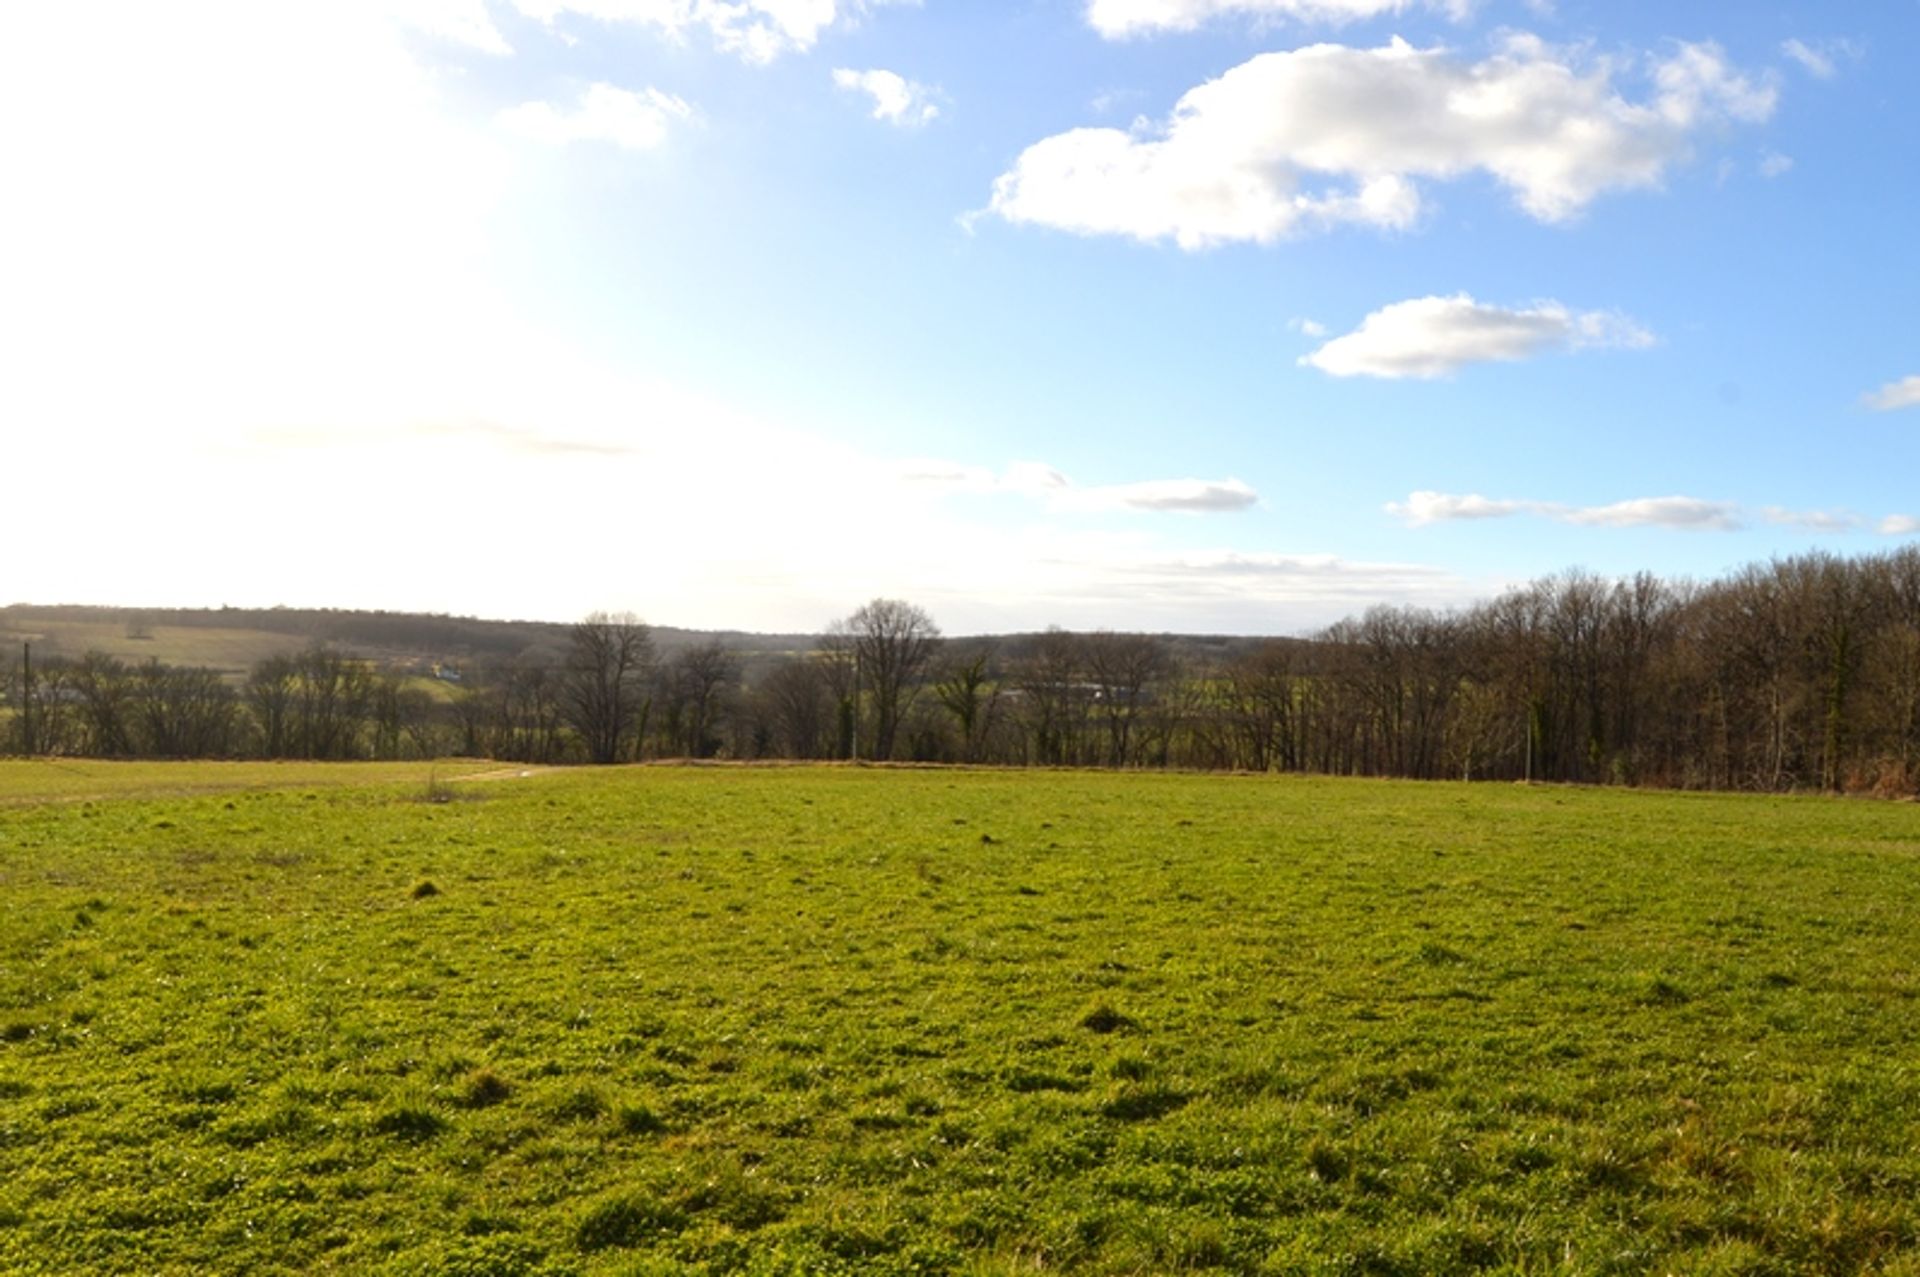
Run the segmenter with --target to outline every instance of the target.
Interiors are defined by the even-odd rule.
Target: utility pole
[[[860,716],[860,697],[861,693],[860,680],[860,654],[857,644],[854,649],[854,661],[849,739],[850,761],[859,761],[858,743]]]
[[[31,662],[31,642],[23,642],[22,681],[22,729],[23,753],[31,757],[35,752],[32,715],[33,701],[33,688]]]
[[[1530,785],[1532,780],[1532,768],[1534,737],[1534,716],[1531,704],[1529,704],[1525,722],[1525,782]]]

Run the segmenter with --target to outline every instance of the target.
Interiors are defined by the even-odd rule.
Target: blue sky
[[[809,630],[879,594],[921,601],[951,633],[1047,625],[1295,634],[1380,601],[1453,606],[1562,567],[1699,576],[1805,548],[1866,553],[1920,533],[1920,329],[1914,311],[1920,100],[1908,67],[1920,5],[1579,4],[1566,0],[922,0],[397,0],[393,3],[12,6],[0,19],[0,151],[12,194],[0,209],[0,412],[16,477],[7,505],[36,550],[0,564],[0,595],[16,601],[381,607],[561,619],[612,607],[674,625]]]

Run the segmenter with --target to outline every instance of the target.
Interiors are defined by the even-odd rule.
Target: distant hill
[[[23,642],[32,642],[37,657],[78,657],[93,650],[135,663],[155,658],[165,664],[212,667],[237,680],[261,659],[322,643],[344,649],[394,668],[424,670],[436,664],[459,667],[491,665],[514,659],[557,660],[563,652],[569,627],[563,624],[391,612],[320,609],[139,609],[69,605],[14,605],[0,608],[0,652],[15,652]],[[717,637],[747,657],[775,656],[809,649],[816,641],[813,635],[774,635],[652,627],[656,645],[663,654]]]

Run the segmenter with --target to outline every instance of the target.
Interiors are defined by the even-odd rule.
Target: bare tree
[[[232,752],[237,701],[233,691],[214,669],[169,667],[151,659],[137,670],[133,695],[145,753],[171,757],[194,758],[222,756]]]
[[[294,693],[298,672],[294,659],[283,653],[261,659],[253,667],[244,690],[245,699],[259,733],[261,754],[270,758],[286,757],[290,752],[290,723]]]
[[[1117,769],[1131,763],[1134,727],[1156,684],[1170,668],[1170,660],[1164,644],[1154,636],[1142,634],[1122,634],[1104,631],[1085,636],[1081,646],[1097,714],[1107,729],[1106,765]]]
[[[996,720],[1001,691],[999,676],[993,667],[996,645],[980,641],[949,656],[933,684],[933,692],[940,705],[951,717],[959,735],[961,762],[972,763],[979,761],[982,747]]]
[[[739,662],[720,640],[714,639],[677,652],[669,665],[665,682],[671,698],[674,731],[672,746],[691,758],[708,758],[717,752],[722,742],[715,735],[728,698],[739,678]]]
[[[830,623],[821,637],[819,672],[831,697],[833,709],[833,747],[831,756],[837,759],[857,758],[859,753],[859,707],[860,695],[857,644],[848,619],[842,618]]]
[[[854,679],[873,708],[872,758],[884,761],[892,756],[899,726],[919,689],[919,677],[936,649],[940,632],[930,615],[920,607],[903,601],[876,597],[845,620],[845,632],[850,636],[855,660]]]
[[[838,700],[828,682],[829,662],[804,655],[787,658],[774,665],[762,678],[756,690],[775,737],[776,747],[788,757],[801,759],[822,757],[830,753],[833,721]]]
[[[1082,762],[1081,745],[1092,703],[1091,684],[1085,679],[1082,638],[1054,627],[1040,635],[1019,667],[1020,715],[1026,728],[1029,761],[1043,765],[1073,765]]]
[[[1218,677],[1209,680],[1216,714],[1223,716],[1216,754],[1224,764],[1258,772],[1296,769],[1299,765],[1297,749],[1299,715],[1295,645],[1291,642],[1271,639],[1233,661]]]
[[[359,756],[361,732],[371,711],[375,678],[368,661],[317,644],[301,654],[296,662],[297,678],[293,705],[296,752],[302,757],[317,759],[344,759]]]
[[[120,660],[97,651],[89,651],[71,668],[70,678],[84,735],[80,752],[95,756],[124,756],[135,752],[132,732],[134,715],[130,672]]]
[[[631,613],[611,614],[598,611],[570,629],[561,700],[567,722],[579,734],[591,762],[605,764],[620,760],[628,737],[643,734],[648,704],[646,685],[653,657],[651,630]]]

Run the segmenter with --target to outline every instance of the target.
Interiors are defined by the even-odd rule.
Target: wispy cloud
[[[1263,24],[1282,20],[1336,25],[1389,15],[1397,16],[1416,9],[1439,11],[1459,22],[1468,18],[1476,6],[1476,0],[1089,0],[1085,15],[1090,26],[1110,40],[1166,31],[1191,31],[1218,17],[1239,17]]]
[[[1862,51],[1857,42],[1843,38],[1829,38],[1809,42],[1794,37],[1781,43],[1780,51],[1817,79],[1832,79],[1838,72],[1840,59],[1858,59]]]
[[[898,474],[905,481],[979,493],[1009,493],[1036,499],[1055,511],[1087,513],[1126,511],[1194,513],[1226,513],[1249,509],[1259,502],[1258,492],[1238,479],[1205,480],[1188,478],[1153,480],[1119,484],[1082,486],[1043,462],[1017,462],[1000,471],[935,460],[917,460],[901,464]]]
[[[684,100],[652,88],[635,92],[596,82],[584,89],[572,109],[561,109],[543,101],[528,102],[501,112],[497,119],[504,128],[520,136],[549,145],[564,145],[576,142],[602,142],[633,150],[648,150],[662,144],[674,123],[690,119],[694,110]]]
[[[1055,500],[1063,508],[1094,511],[1115,510],[1166,511],[1193,513],[1222,513],[1249,509],[1258,503],[1258,493],[1236,478],[1223,480],[1175,479],[1068,489]]]
[[[1553,300],[1518,309],[1480,303],[1464,292],[1450,297],[1432,296],[1391,304],[1366,316],[1357,330],[1332,340],[1297,362],[1339,377],[1364,376],[1393,379],[1445,377],[1473,363],[1518,361],[1548,352],[1600,348],[1645,348],[1655,343],[1652,334],[1622,314],[1598,311],[1576,312]]]
[[[1553,510],[1552,517],[1577,525],[1620,527],[1651,526],[1711,530],[1735,530],[1743,525],[1737,507],[1731,503],[1679,496],[1630,499],[1602,506],[1568,508]]]
[[[750,64],[765,65],[786,54],[809,51],[835,22],[851,21],[870,8],[893,3],[914,3],[918,0],[726,0],[512,0],[518,11],[550,26],[565,15],[606,23],[626,23],[652,27],[675,41],[702,30],[719,50],[737,55]]]
[[[1574,525],[1616,527],[1654,526],[1698,530],[1735,530],[1743,525],[1737,504],[1682,496],[1636,498],[1603,505],[1579,506],[1536,500],[1494,500],[1478,494],[1450,494],[1431,491],[1415,491],[1403,502],[1388,502],[1385,511],[1416,527],[1442,522],[1532,515]]]
[[[1762,177],[1772,179],[1780,177],[1791,171],[1794,166],[1793,157],[1777,152],[1768,152],[1762,158],[1759,164],[1759,171]]]
[[[835,85],[844,90],[862,92],[870,98],[872,118],[903,127],[913,127],[929,123],[941,113],[935,100],[936,90],[885,69],[858,70],[839,68],[831,72]]]
[[[1863,396],[1864,405],[1878,411],[1889,411],[1920,406],[1920,375],[1912,375],[1889,383]]]
[[[1777,526],[1793,527],[1812,532],[1835,533],[1857,531],[1863,524],[1861,517],[1846,511],[1797,511],[1769,505],[1761,513],[1767,523]]]
[[[401,25],[429,36],[442,39],[497,56],[512,54],[511,47],[498,30],[487,11],[485,0],[390,0],[386,8]]]
[[[1612,527],[1663,527],[1687,530],[1736,531],[1755,519],[1766,524],[1820,534],[1856,533],[1870,528],[1888,536],[1920,531],[1920,522],[1907,515],[1891,515],[1874,523],[1848,510],[1797,510],[1780,506],[1766,506],[1753,516],[1736,503],[1679,496],[1640,498],[1587,507],[1534,499],[1496,499],[1477,494],[1454,494],[1424,490],[1411,493],[1405,501],[1389,502],[1384,509],[1413,528],[1448,522],[1531,516],[1579,526]]]

